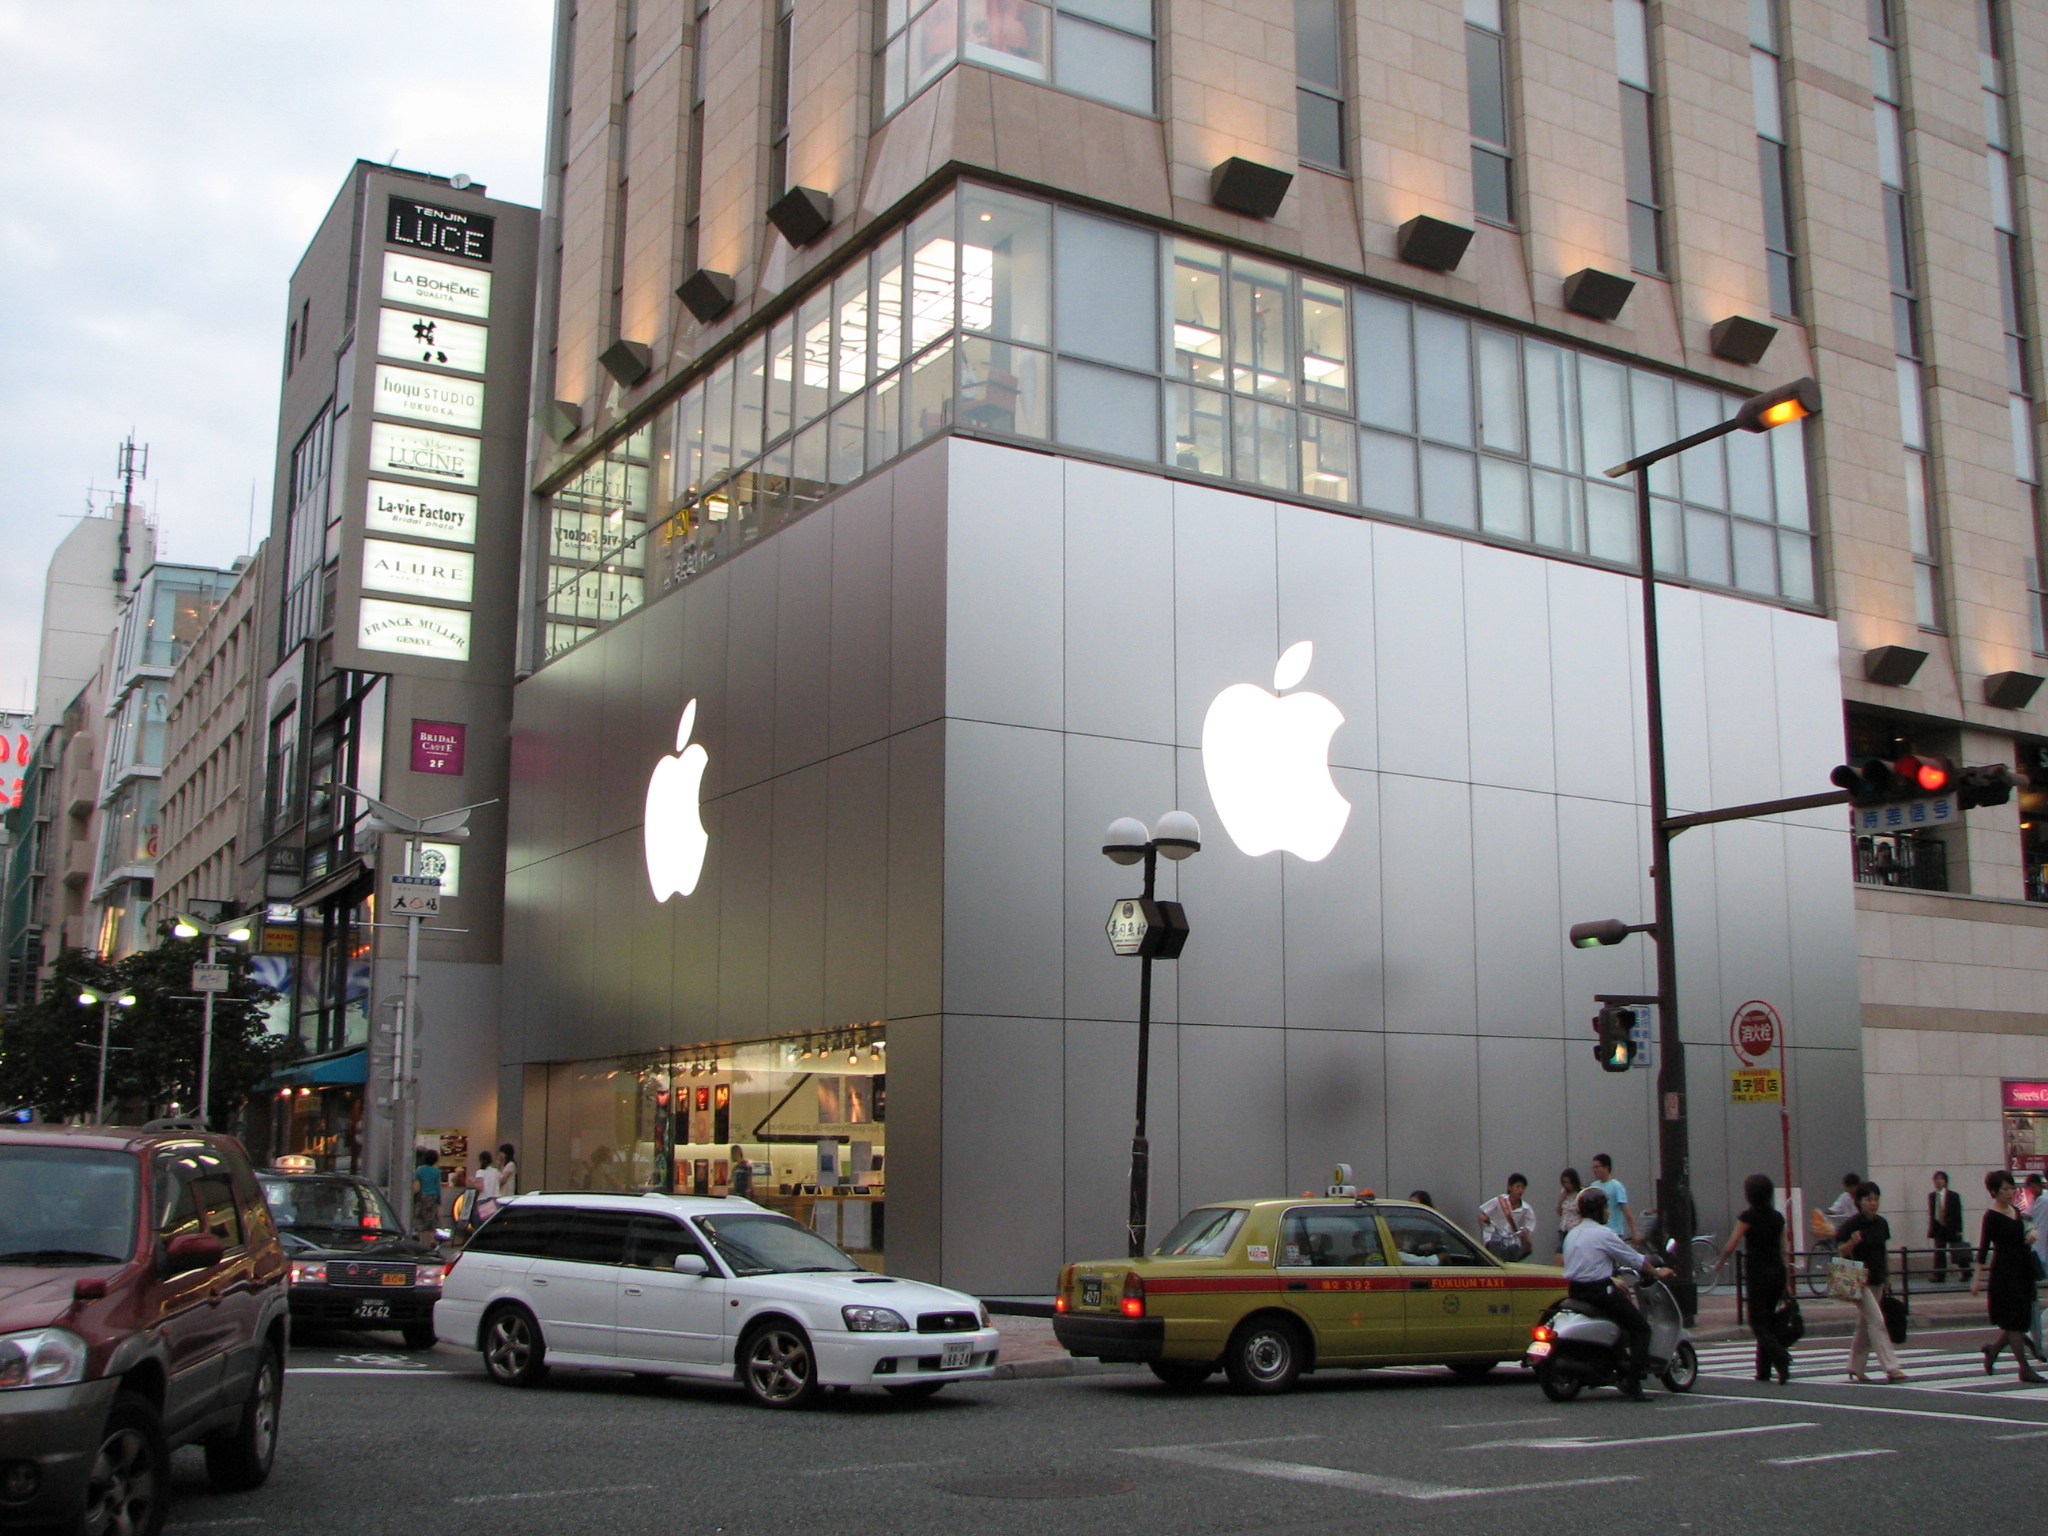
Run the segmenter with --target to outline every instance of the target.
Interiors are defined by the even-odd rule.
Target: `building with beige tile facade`
[[[905,1056],[896,1073],[893,1241],[918,1268],[1020,1287],[967,1256],[969,1184],[1011,1190],[1016,1176],[970,1150],[970,1121],[948,1098],[1032,1078],[993,1018],[1075,1033],[1089,1009],[981,994],[966,981],[962,757],[987,722],[1174,745],[1180,767],[1142,780],[1125,809],[1171,793],[1212,828],[1210,853],[1280,862],[1299,902],[1319,862],[1227,842],[1195,767],[1203,700],[1172,720],[1048,724],[1009,698],[973,694],[975,616],[1004,632],[1004,586],[969,581],[979,527],[962,499],[1067,475],[1062,500],[1005,501],[1019,591],[1036,545],[1066,549],[1065,644],[1127,592],[1078,574],[1091,546],[1134,592],[1165,562],[1182,691],[1217,636],[1313,639],[1288,609],[1286,532],[1463,555],[1469,577],[1441,632],[1395,592],[1359,589],[1317,600],[1372,613],[1379,657],[1368,694],[1338,706],[1378,737],[1335,753],[1377,777],[1385,904],[1340,940],[1360,945],[1343,1023],[1283,1011],[1280,1035],[1359,1030],[1329,1103],[1301,1099],[1304,1066],[1269,1083],[1255,1046],[1229,1079],[1265,1109],[1198,1074],[1199,1042],[1262,1022],[1257,991],[1233,1002],[1183,981],[1176,1087],[1180,1181],[1154,1199],[1243,1192],[1196,1171],[1188,1117],[1221,1113],[1274,1161],[1246,1155],[1277,1187],[1321,1184],[1315,1170],[1342,1156],[1365,1180],[1482,1195],[1503,1165],[1583,1164],[1607,1138],[1645,1182],[1654,1137],[1646,1081],[1601,1079],[1584,1061],[1591,991],[1640,989],[1642,956],[1552,954],[1542,931],[1647,903],[1637,849],[1615,850],[1554,815],[1503,827],[1481,811],[1501,785],[1570,798],[1591,718],[1562,701],[1641,687],[1622,628],[1557,655],[1539,686],[1562,713],[1502,734],[1476,678],[1419,689],[1433,637],[1464,659],[1522,665],[1521,651],[1563,643],[1556,582],[1637,565],[1626,494],[1598,472],[1721,419],[1743,396],[1804,376],[1819,380],[1820,419],[1763,438],[1737,434],[1653,478],[1659,569],[1701,625],[1672,688],[1675,799],[1689,807],[1812,792],[1849,753],[1886,756],[1896,740],[1965,762],[2043,767],[2047,696],[2037,465],[2036,277],[2048,202],[2028,136],[2048,132],[2048,6],[2038,0],[578,0],[559,7],[518,694],[507,964],[528,940],[572,965],[564,903],[578,837],[647,835],[634,819],[643,771],[606,791],[620,815],[582,821],[563,764],[580,751],[611,760],[603,709],[569,732],[578,687],[615,702],[671,600],[684,665],[707,640],[768,650],[778,695],[803,660],[791,618],[742,622],[746,592],[842,624],[865,576],[798,563],[796,528],[893,495],[901,558],[909,484],[945,484],[944,954],[931,987],[873,1003],[809,984],[783,1006],[788,968],[807,974],[807,897],[783,887],[801,835],[758,844],[768,895],[733,895],[729,851],[721,926],[689,964],[747,968],[748,924],[770,929],[759,1006],[637,990],[578,1036],[508,978],[501,1124],[533,1143],[550,1183],[592,1176],[630,1143],[655,1182],[696,1138],[646,1107],[591,1108],[583,1057],[667,1106],[671,1060],[710,1058],[723,1043],[881,1029]],[[2048,1081],[2048,798],[2024,793],[1934,833],[1845,838],[1836,810],[1681,844],[1681,977],[1695,1101],[1696,1189],[1710,1227],[1753,1166],[1776,1172],[1776,1114],[1723,1103],[1727,1020],[1748,998],[1771,1001],[1793,1045],[1794,1180],[1826,1191],[1865,1163],[1909,1217],[1936,1163],[1959,1185],[2032,1132],[2028,1082]],[[1072,1043],[1044,1080],[1066,1109],[1065,1234],[1027,1245],[1035,1262],[1115,1239],[1072,1149],[1123,1156],[1121,1112],[1084,1113]],[[1397,1005],[1404,978],[1391,913],[1414,899],[1482,914],[1420,1014]],[[1189,584],[1194,537],[1238,549],[1253,581],[1278,519],[1279,628]],[[1481,634],[1478,560],[1532,560],[1548,618]],[[1401,865],[1395,775],[1459,787],[1428,836],[1449,858]],[[1430,1161],[1404,1142],[1396,1104],[1438,1095],[1469,1136]],[[1480,1130],[1498,1122],[1500,1080],[1532,1073],[1536,1121],[1524,1140]],[[1488,926],[1500,890],[1563,883],[1551,910],[1520,909]],[[1529,995],[1489,1002],[1484,975],[1507,952]],[[900,659],[922,620],[899,608],[858,620],[894,637]],[[627,850],[589,893],[647,895]],[[807,758],[778,746],[759,782],[788,785]],[[1069,658],[1132,667],[1147,642]],[[1248,895],[1233,923],[1282,921]]]

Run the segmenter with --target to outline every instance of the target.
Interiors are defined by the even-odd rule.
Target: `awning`
[[[258,1086],[256,1091],[301,1086],[362,1086],[366,1079],[366,1049],[360,1048],[340,1055],[299,1063],[275,1073]]]

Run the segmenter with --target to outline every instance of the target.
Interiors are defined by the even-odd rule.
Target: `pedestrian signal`
[[[1595,1056],[1603,1071],[1615,1073],[1629,1071],[1636,1058],[1638,1047],[1633,1035],[1635,1016],[1632,1008],[1614,1004],[1604,1006],[1592,1021],[1597,1038]]]

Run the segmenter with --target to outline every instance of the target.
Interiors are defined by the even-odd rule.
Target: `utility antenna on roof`
[[[148,445],[137,445],[131,432],[117,452],[117,472],[123,480],[120,529],[117,544],[117,560],[113,575],[117,592],[126,586],[128,578],[128,560],[130,549],[130,528],[134,510],[133,491],[136,479],[147,479]]]

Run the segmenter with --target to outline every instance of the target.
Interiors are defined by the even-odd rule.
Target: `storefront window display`
[[[2001,1084],[2007,1168],[2017,1174],[2048,1173],[2048,1082],[2006,1080]]]
[[[878,1026],[860,1026],[821,1034],[706,1046],[554,1065],[548,1069],[545,1107],[544,1188],[656,1190],[710,1195],[741,1194],[794,1217],[851,1252],[879,1263],[885,1236],[886,1041]]]

